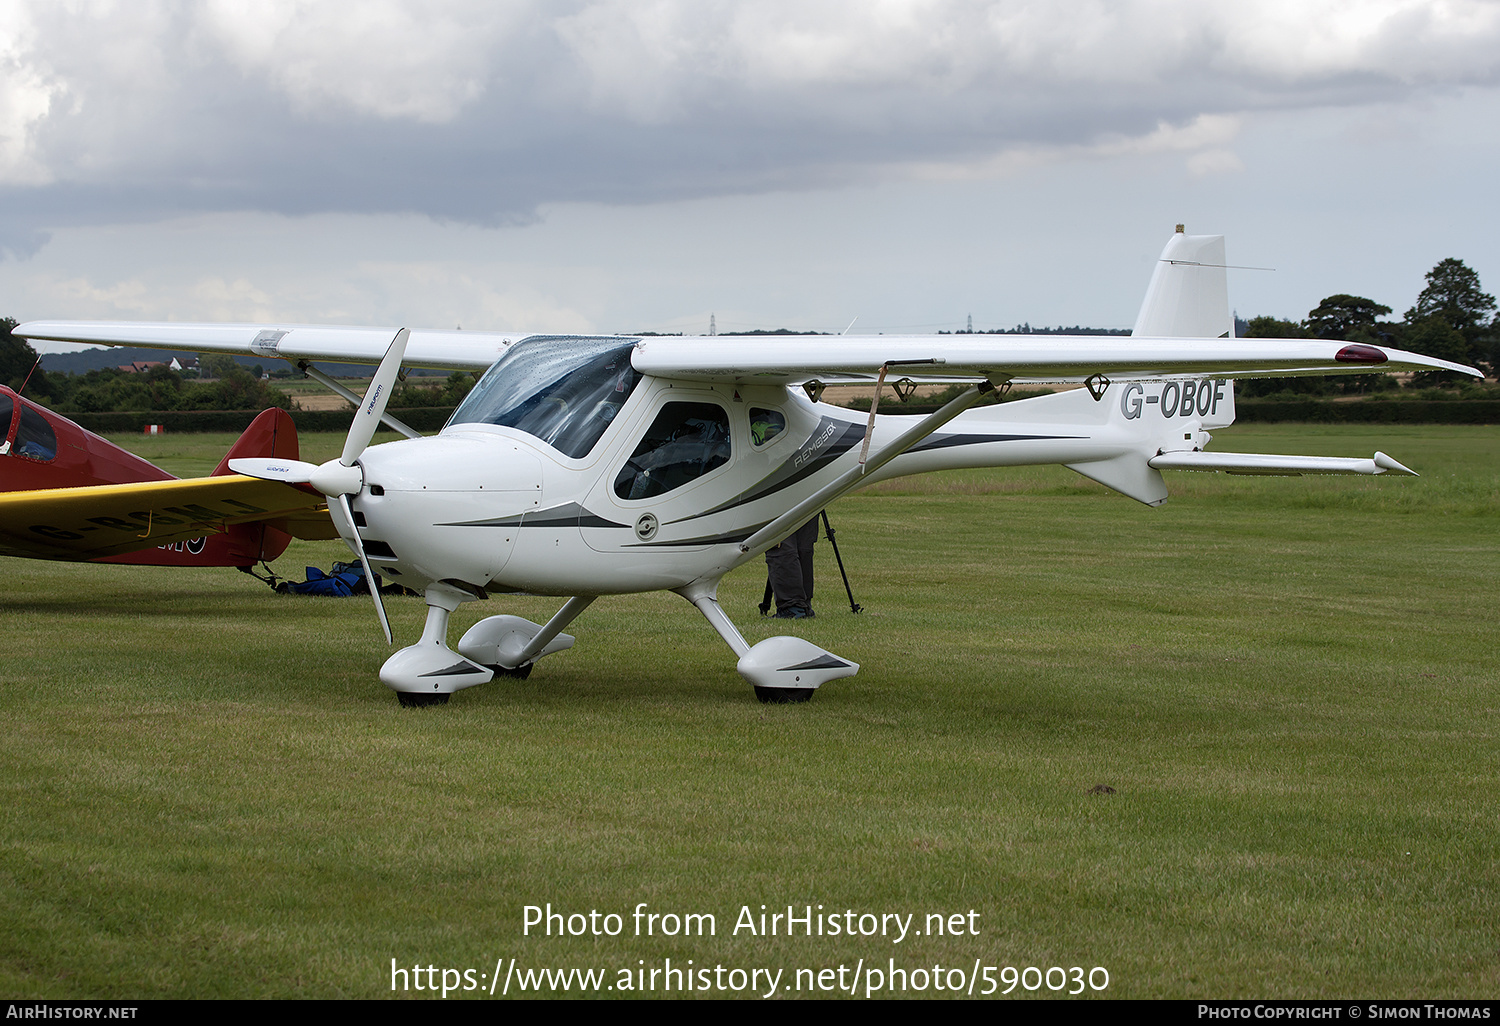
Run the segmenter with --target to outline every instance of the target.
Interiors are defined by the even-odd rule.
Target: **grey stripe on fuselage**
[[[565,527],[618,528],[631,529],[631,525],[618,523],[596,515],[576,502],[569,502],[545,509],[503,517],[474,521],[446,523],[438,526],[515,527],[543,527],[552,528]]]
[[[808,438],[813,439],[825,434],[831,426],[835,431],[819,448],[816,456],[795,466],[796,455],[790,457],[770,474],[732,499],[709,510],[666,523],[677,524],[720,513],[777,493],[815,474],[863,440],[864,430],[859,425],[843,422],[841,431],[837,430],[841,422],[825,416]],[[544,510],[484,520],[451,523],[440,526],[551,528],[566,527],[611,528],[634,531],[632,525],[615,522],[596,514],[577,503],[571,502]],[[1000,442],[1077,438],[1084,436],[1066,435],[946,433],[934,435],[907,451],[914,453],[959,446]],[[745,540],[763,524],[748,529],[698,538],[646,542],[624,547],[675,547],[732,543]],[[806,441],[797,453],[805,451]]]
[[[864,439],[864,429],[858,425],[823,417],[815,429],[793,454],[773,472],[733,498],[711,509],[682,519],[689,520],[718,513],[771,495],[818,472]],[[800,456],[811,448],[816,451],[816,455],[798,462]],[[821,443],[812,442],[826,435]],[[843,431],[837,430],[842,423]]]
[[[1066,435],[1010,434],[978,435],[967,433],[951,433],[947,434],[935,434],[907,451],[913,453],[951,447],[999,442],[1030,440],[1057,440],[1083,438],[1088,436]]]

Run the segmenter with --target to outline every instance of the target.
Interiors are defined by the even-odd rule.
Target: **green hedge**
[[[169,433],[243,432],[261,410],[243,411],[153,411],[67,414],[68,418],[88,430],[98,433],[140,433],[146,425],[159,424]],[[299,432],[348,432],[353,411],[298,411],[290,411]],[[453,411],[451,407],[394,409],[388,412],[414,429],[423,432],[436,432],[444,425]]]
[[[1293,401],[1236,399],[1236,422],[1397,423],[1500,424],[1500,400],[1362,400],[1343,402],[1310,399]]]

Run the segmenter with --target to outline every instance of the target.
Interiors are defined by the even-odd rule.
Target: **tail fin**
[[[300,455],[297,433],[293,420],[285,410],[271,408],[260,413],[229,450],[210,476],[221,476],[233,473],[228,466],[230,460],[249,457],[298,460]]]
[[[1224,236],[1188,236],[1179,224],[1177,230],[1164,248],[1155,269],[1132,332],[1133,336],[1214,338],[1232,336],[1233,321],[1228,302]]]

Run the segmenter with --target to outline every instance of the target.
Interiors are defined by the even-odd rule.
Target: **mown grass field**
[[[1500,631],[1500,427],[1339,428],[1274,425],[1220,432],[1220,448],[1367,455],[1379,446],[1424,474],[1421,479],[1252,479],[1176,474],[1168,505],[1152,511],[1059,468],[946,474],[889,483],[830,509],[863,615],[849,615],[828,544],[819,542],[818,619],[789,627],[756,616],[765,572],[750,566],[729,577],[720,596],[751,642],[790,629],[864,667],[800,707],[760,706],[702,616],[671,594],[601,599],[574,625],[578,646],[543,662],[531,678],[463,691],[447,707],[403,711],[375,676],[386,654],[368,599],[288,599],[237,573],[4,561],[0,675],[0,994],[16,997],[389,996],[391,962],[491,972],[498,957],[536,968],[648,968],[663,964],[785,969],[870,965],[1107,967],[1110,997],[1493,997],[1500,987]],[[731,931],[742,906],[888,913],[977,912],[978,936],[764,938]],[[522,936],[523,906],[549,903],[561,911],[626,915],[620,938]],[[208,472],[230,437],[119,438],[181,475]],[[628,914],[643,901],[652,912],[715,913],[716,937],[633,937]],[[464,605],[449,636],[498,611],[545,619],[558,600],[522,598]],[[348,557],[335,543],[297,545],[276,566],[285,575]],[[399,644],[420,634],[421,600],[389,601]],[[341,437],[304,438],[306,459],[336,455]]]

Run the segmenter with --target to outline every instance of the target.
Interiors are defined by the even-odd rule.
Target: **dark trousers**
[[[766,551],[766,557],[769,576],[778,614],[789,613],[799,609],[809,613],[814,589],[814,546],[818,532],[818,518],[814,517],[781,543]]]

